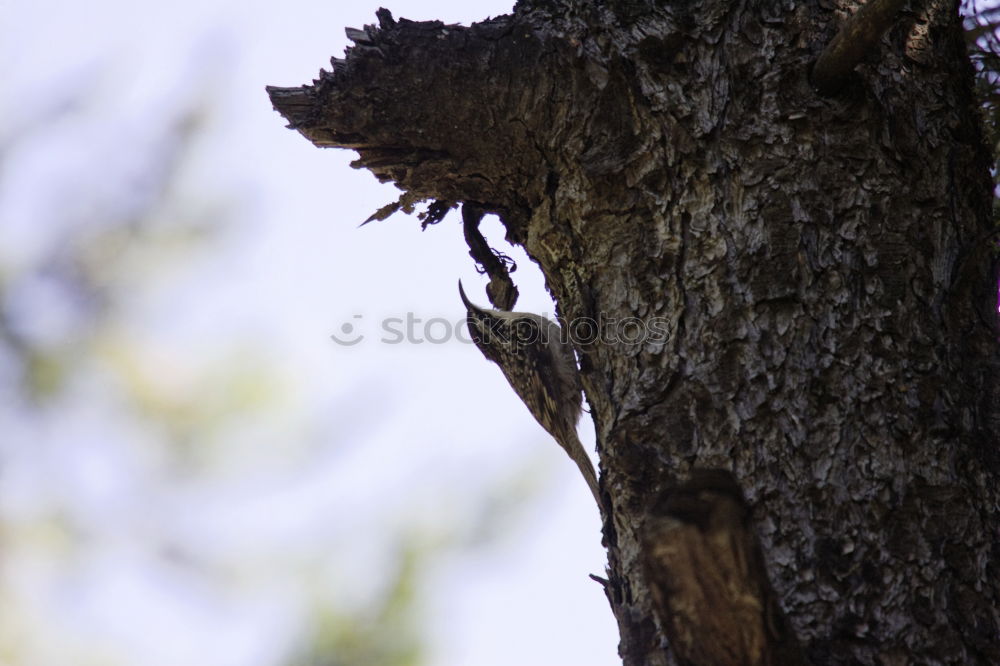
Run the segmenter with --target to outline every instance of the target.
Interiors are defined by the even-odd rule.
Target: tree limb
[[[351,166],[368,169],[382,182],[393,182],[417,198],[454,202],[475,201],[511,220],[510,210],[532,189],[538,189],[538,173],[543,173],[533,139],[521,119],[538,115],[533,107],[548,103],[548,96],[511,83],[527,78],[527,72],[544,69],[544,45],[529,26],[519,25],[517,17],[503,16],[466,27],[434,21],[393,20],[387,11],[379,10],[379,26],[345,30],[355,44],[347,49],[346,58],[333,58],[333,72],[323,71],[311,86],[266,88],[275,109],[289,121],[289,125],[317,146],[355,149],[360,157]]]

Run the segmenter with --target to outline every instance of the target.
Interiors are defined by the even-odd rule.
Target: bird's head
[[[522,313],[482,308],[469,301],[460,281],[459,284],[460,296],[467,309],[467,319],[469,331],[473,341],[490,360],[499,361],[499,355],[506,353],[516,354],[523,348],[538,344],[542,337],[550,333],[545,319],[532,313]]]

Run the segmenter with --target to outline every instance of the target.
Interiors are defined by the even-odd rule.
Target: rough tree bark
[[[1000,454],[1000,405],[992,192],[956,3],[939,0],[912,0],[833,94],[822,95],[809,83],[812,64],[860,3],[847,0],[777,1],[525,0],[506,15],[466,27],[396,20],[380,9],[379,25],[347,32],[356,44],[311,86],[268,89],[275,107],[314,144],[356,149],[360,166],[404,190],[403,207],[423,199],[438,202],[431,220],[452,204],[467,202],[502,218],[510,242],[521,245],[540,267],[564,319],[666,321],[669,339],[634,345],[604,341],[578,343],[583,381],[597,431],[609,561],[606,588],[620,631],[624,664],[783,663],[755,643],[781,633],[780,607],[809,660],[818,664],[1000,663]],[[771,581],[741,587],[772,599],[747,602],[732,613],[757,612],[761,635],[710,656],[686,646],[678,630],[721,623],[710,608],[670,606],[670,594],[684,595],[678,555],[711,559],[690,572],[753,577],[756,539]],[[701,490],[684,482],[701,467],[731,470],[734,479]],[[739,557],[706,555],[750,525]],[[701,530],[683,553],[675,547],[687,524]],[[667,567],[665,583],[652,580],[658,562]]]

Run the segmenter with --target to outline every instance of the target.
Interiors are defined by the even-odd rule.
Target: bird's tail
[[[592,463],[576,433],[571,431],[564,447],[571,459],[575,462],[588,485],[599,507],[603,507],[603,504],[599,490],[597,476]]]

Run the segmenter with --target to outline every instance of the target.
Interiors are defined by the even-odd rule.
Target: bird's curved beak
[[[471,302],[464,291],[461,281],[459,280],[458,286],[461,299],[464,304],[470,312],[478,315],[482,315],[483,310]]]

